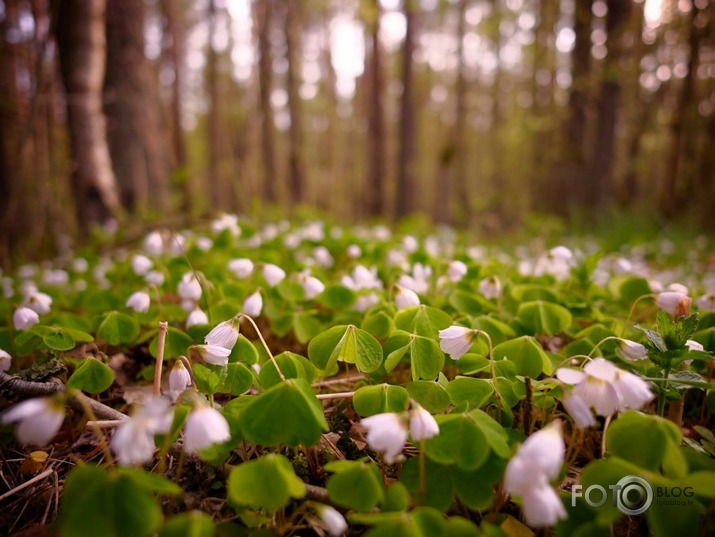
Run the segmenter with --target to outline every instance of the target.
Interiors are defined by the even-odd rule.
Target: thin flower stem
[[[357,374],[354,375],[326,380],[316,382],[311,384],[311,387],[315,388],[326,387],[336,385],[346,384],[350,384],[355,381],[364,380],[368,377],[364,374]]]
[[[74,389],[70,389],[67,393],[71,396],[81,405],[88,421],[96,423],[98,421],[91,407],[88,403],[88,399],[85,394],[78,390]],[[94,425],[91,428],[98,440],[100,446],[104,453],[107,464],[112,465],[113,463],[113,458],[108,443],[106,435],[100,427]]]
[[[606,452],[607,448],[607,432],[612,419],[613,415],[609,415],[606,419],[604,424],[604,428],[602,436],[601,447],[601,458],[603,458]]]
[[[420,447],[419,456],[419,493],[420,505],[424,505],[425,501],[426,487],[425,479],[426,481],[426,471],[425,464],[426,466],[425,455],[425,440],[423,437],[420,441],[419,449]]]
[[[125,420],[98,420],[94,421],[86,421],[86,427],[113,428],[118,426],[125,422]]]
[[[355,393],[353,390],[349,392],[341,392],[321,394],[317,394],[316,397],[321,400],[334,399],[348,399],[353,397]]]
[[[488,346],[488,358],[490,362],[490,368],[492,377],[492,381],[495,394],[496,398],[499,403],[499,411],[501,415],[501,413],[503,402],[498,386],[495,362],[493,354],[493,346],[492,341],[490,336],[487,332],[480,330],[474,330],[477,336],[481,335],[487,340]]]
[[[247,319],[254,328],[258,336],[270,359],[275,367],[278,374],[282,381],[286,382],[286,379],[273,355],[268,346],[260,330],[254,320],[249,316],[245,314],[241,313],[238,315],[239,319]]]
[[[649,294],[643,295],[637,298],[633,303],[629,311],[629,313],[626,319],[626,323],[630,322],[635,312],[635,309],[638,303],[648,298],[655,299],[657,294],[651,293]]]
[[[165,320],[159,323],[157,351],[153,388],[153,394],[155,397],[161,395],[161,378],[165,347],[165,343],[168,329],[168,324]]]
[[[587,356],[590,358],[597,349],[604,343],[610,340],[619,340],[623,339],[616,336],[608,336],[597,343],[592,349]]]

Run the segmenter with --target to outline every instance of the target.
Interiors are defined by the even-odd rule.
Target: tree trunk
[[[455,191],[459,193],[459,205],[461,212],[459,220],[462,224],[466,224],[470,210],[470,192],[467,184],[466,169],[466,146],[465,142],[466,130],[466,82],[465,75],[466,67],[463,46],[465,31],[467,0],[460,0],[457,9],[458,16],[457,37],[458,42],[457,53],[458,60],[457,77],[455,87],[455,124],[447,144],[443,149],[440,160],[441,180],[437,186],[437,206],[435,218],[438,223],[452,224],[455,220],[454,205]]]
[[[259,56],[259,85],[262,120],[261,135],[261,141],[263,168],[263,175],[262,194],[265,202],[272,203],[277,202],[276,187],[275,189],[276,179],[274,130],[274,122],[271,102],[272,78],[273,74],[269,35],[272,16],[272,0],[256,0],[254,5],[256,10]]]
[[[571,55],[572,83],[569,96],[568,115],[565,125],[565,138],[563,146],[564,152],[561,157],[555,179],[557,183],[554,193],[548,196],[552,211],[563,216],[573,213],[576,208],[585,205],[588,201],[586,174],[586,154],[587,111],[589,100],[589,92],[591,68],[591,38],[592,16],[592,0],[575,1],[574,27],[575,35],[575,45]]]
[[[616,128],[621,96],[621,60],[622,38],[629,19],[631,2],[623,2],[619,0],[608,0],[608,10],[606,20],[607,39],[606,44],[607,50],[599,95],[596,107],[597,121],[595,147],[588,194],[588,203],[594,212],[605,208],[611,200],[612,179],[615,156],[615,146]]]
[[[119,195],[111,163],[106,131],[106,121],[102,111],[102,89],[105,69],[106,43],[104,18],[106,6],[104,0],[61,0],[56,34],[62,75],[66,94],[67,116],[73,161],[72,186],[78,221],[83,224],[100,223],[119,214],[121,207]]]
[[[369,103],[368,107],[369,151],[368,165],[367,214],[371,216],[384,216],[385,207],[383,186],[385,178],[386,150],[383,98],[383,88],[384,84],[382,50],[379,40],[381,9],[379,0],[373,0],[370,13],[371,18],[369,22],[371,54],[368,66],[369,70]]]
[[[416,207],[415,184],[415,170],[416,124],[414,98],[413,78],[414,62],[413,58],[417,42],[417,31],[418,3],[414,0],[404,0],[404,13],[406,20],[406,31],[403,44],[402,59],[402,92],[400,114],[400,145],[398,159],[398,173],[396,197],[396,218],[401,219],[413,213]]]
[[[144,52],[144,25],[146,17],[146,8],[144,0],[125,0],[121,2],[111,1],[107,3],[106,29],[107,47],[107,67],[104,81],[105,103],[104,109],[107,119],[107,135],[114,173],[119,187],[123,204],[126,208],[142,214],[150,209],[165,211],[168,207],[168,171],[159,111],[158,84],[154,70]]]
[[[299,90],[301,58],[302,10],[301,0],[288,0],[286,7],[285,29],[286,41],[286,51],[288,63],[286,77],[286,81],[288,92],[288,104],[291,121],[289,131],[289,188],[291,196],[291,206],[298,205],[303,201],[305,184],[305,176],[303,152],[302,108]]]
[[[218,73],[218,57],[213,45],[213,37],[216,32],[216,5],[215,0],[209,0],[208,9],[209,34],[207,47],[205,79],[205,89],[208,100],[207,135],[208,178],[208,188],[210,196],[210,210],[215,211],[225,208],[226,202],[223,179],[219,171],[219,167],[222,155],[221,150],[220,113],[220,103]]]
[[[673,113],[671,125],[671,144],[664,185],[661,190],[660,203],[661,210],[665,216],[672,217],[681,212],[683,205],[694,182],[695,162],[693,135],[697,110],[697,103],[695,99],[695,88],[696,74],[699,63],[699,53],[702,31],[695,22],[701,10],[693,0],[690,7],[691,20],[688,26],[689,30],[688,45],[689,56],[687,73],[683,79],[676,107]]]
[[[181,207],[185,211],[190,211],[192,204],[192,191],[187,166],[188,165],[185,140],[182,126],[181,115],[184,73],[183,66],[183,45],[184,35],[182,24],[181,0],[161,0],[161,9],[165,19],[164,36],[166,47],[166,60],[173,71],[174,77],[171,87],[171,94],[169,106],[171,129],[171,141],[174,167],[173,176],[182,193]]]

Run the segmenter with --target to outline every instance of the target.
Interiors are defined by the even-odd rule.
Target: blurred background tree
[[[466,228],[494,233],[521,224],[535,214],[554,214],[583,226],[625,211],[663,222],[678,220],[713,230],[715,194],[715,6],[709,0],[0,0],[0,259],[53,248],[111,218],[124,225],[202,217],[223,210],[251,214],[295,214],[304,206],[346,222],[375,217],[393,221],[415,215]]]

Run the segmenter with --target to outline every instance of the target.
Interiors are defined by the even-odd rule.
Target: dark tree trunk
[[[404,13],[406,20],[406,33],[404,38],[402,56],[402,93],[400,109],[400,143],[398,159],[398,172],[396,198],[396,218],[401,219],[413,213],[416,208],[416,198],[415,171],[416,125],[413,82],[414,54],[417,42],[417,21],[419,5],[415,0],[404,0]]]
[[[183,60],[183,45],[184,35],[182,24],[181,0],[161,0],[161,8],[165,19],[164,36],[166,61],[173,71],[174,77],[171,87],[171,95],[169,105],[169,112],[171,128],[171,140],[174,169],[173,174],[176,184],[181,188],[181,209],[188,212],[192,205],[192,194],[187,165],[186,145],[181,120],[181,111],[183,90],[182,86],[184,77]]]
[[[668,160],[664,184],[660,194],[660,208],[664,215],[671,218],[681,212],[684,203],[693,185],[695,169],[695,160],[693,136],[697,114],[697,104],[695,100],[695,89],[696,74],[699,63],[699,53],[702,31],[696,21],[701,11],[698,7],[696,2],[692,0],[690,8],[691,20],[688,26],[689,30],[688,45],[689,56],[687,73],[683,79],[680,92],[677,99],[677,104],[672,117],[670,155]]]
[[[144,0],[108,1],[106,20],[107,54],[107,67],[104,81],[105,103],[104,109],[107,119],[107,134],[114,173],[119,187],[123,204],[128,210],[136,210],[141,214],[150,209],[165,211],[168,207],[168,169],[163,141],[156,74],[144,52],[144,26],[146,15],[146,6]]]
[[[384,84],[382,52],[379,40],[381,10],[379,0],[373,0],[369,24],[371,48],[371,54],[368,66],[369,70],[369,135],[369,151],[368,168],[369,172],[367,198],[367,214],[371,216],[384,216],[384,192],[383,188],[385,175],[386,155],[386,147],[383,100],[383,88]]]
[[[276,187],[275,147],[274,136],[274,122],[271,102],[272,78],[273,74],[269,35],[272,16],[272,0],[256,0],[255,4],[257,24],[259,56],[259,72],[260,100],[262,120],[261,135],[261,143],[263,170],[262,194],[265,202],[272,203],[277,202]]]
[[[605,60],[599,96],[596,107],[597,117],[595,148],[588,192],[588,203],[593,210],[597,211],[606,207],[611,200],[612,179],[615,156],[615,143],[617,120],[619,112],[621,90],[620,77],[620,66],[623,34],[629,19],[631,2],[623,2],[619,0],[608,0],[608,11],[606,20],[607,42],[607,55]]]
[[[218,56],[213,45],[213,37],[216,31],[216,7],[215,0],[209,0],[208,10],[209,36],[207,50],[205,80],[206,93],[208,97],[207,138],[208,175],[211,210],[218,210],[226,208],[227,202],[223,179],[219,171],[219,167],[222,155],[221,149],[220,104],[220,98],[218,74]]]
[[[100,223],[120,212],[121,206],[117,187],[111,163],[106,131],[106,121],[102,109],[102,90],[105,68],[106,48],[105,25],[105,1],[63,0],[60,4],[56,34],[62,75],[66,94],[68,123],[73,161],[72,186],[78,222],[85,224]]]
[[[566,216],[571,214],[579,207],[587,203],[588,190],[586,149],[587,111],[589,102],[591,65],[592,0],[575,1],[574,27],[575,35],[575,45],[571,55],[572,84],[569,95],[568,114],[564,129],[565,135],[560,161],[555,175],[556,187],[548,197],[547,202],[554,213]]]
[[[303,201],[305,185],[305,175],[303,153],[303,128],[301,99],[299,93],[300,69],[302,25],[302,0],[288,0],[286,7],[285,29],[286,39],[286,48],[288,64],[286,78],[288,93],[288,104],[291,121],[289,131],[289,187],[292,206],[299,204]]]
[[[466,68],[463,45],[465,32],[466,12],[468,0],[460,0],[457,7],[458,19],[457,33],[458,45],[457,52],[458,60],[457,77],[455,85],[455,124],[448,142],[443,148],[440,160],[440,179],[436,198],[437,202],[435,217],[437,222],[451,224],[455,222],[454,205],[455,192],[459,194],[459,203],[460,211],[459,220],[462,224],[466,223],[470,210],[470,190],[467,183],[466,170],[466,146],[465,142],[466,130],[466,81],[465,74]]]

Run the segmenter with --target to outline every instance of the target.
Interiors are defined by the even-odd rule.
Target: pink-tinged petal
[[[590,376],[605,381],[610,382],[615,379],[617,372],[617,368],[613,363],[608,361],[603,358],[597,358],[585,364],[584,371]]]
[[[585,373],[579,370],[567,368],[559,368],[556,372],[556,377],[563,382],[574,385],[578,384],[583,381],[586,377]]]

